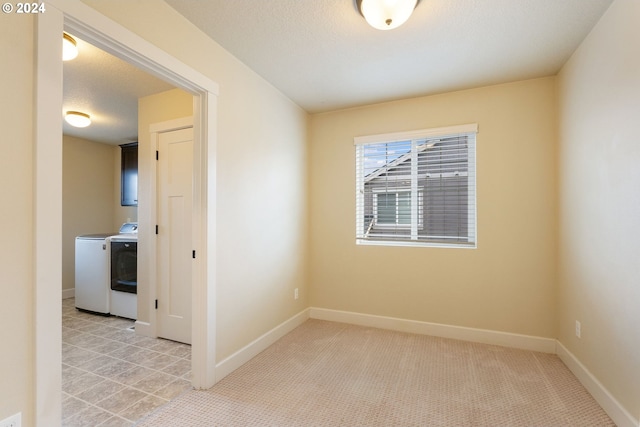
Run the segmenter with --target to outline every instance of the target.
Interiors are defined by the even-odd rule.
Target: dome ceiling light
[[[82,128],[89,126],[91,124],[91,120],[89,115],[85,113],[74,111],[67,111],[65,115],[65,121],[72,126]]]
[[[390,30],[398,27],[407,21],[413,12],[419,1],[420,0],[355,0],[359,11],[368,23],[373,27],[380,30]]]
[[[63,33],[63,61],[67,61],[76,58],[78,54],[77,43],[75,39],[67,33]]]

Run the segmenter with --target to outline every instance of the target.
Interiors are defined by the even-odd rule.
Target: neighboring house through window
[[[476,124],[460,126],[355,138],[356,152],[356,240],[358,244],[372,244],[476,247],[475,149]]]

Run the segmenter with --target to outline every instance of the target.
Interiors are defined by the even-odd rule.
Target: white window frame
[[[356,244],[361,245],[403,246],[465,248],[477,249],[477,213],[476,190],[476,148],[478,127],[477,123],[455,126],[355,137],[354,142],[356,149]],[[435,242],[427,240],[418,240],[418,231],[423,228],[424,221],[422,212],[417,212],[420,205],[419,197],[424,197],[418,189],[418,174],[416,148],[418,144],[412,144],[411,188],[387,188],[373,189],[374,193],[397,193],[401,191],[411,192],[412,196],[412,219],[411,224],[376,224],[376,228],[411,228],[410,240],[391,240],[370,238],[368,231],[364,232],[365,189],[364,184],[364,146],[371,144],[390,143],[398,141],[410,141],[454,136],[464,134],[472,136],[473,143],[469,145],[467,156],[470,171],[454,174],[458,176],[469,176],[469,182],[472,186],[468,192],[468,242]],[[376,202],[378,198],[374,195],[372,202],[373,215],[377,216]],[[440,176],[451,175],[447,173]]]

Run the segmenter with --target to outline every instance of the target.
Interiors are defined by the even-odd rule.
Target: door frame
[[[134,33],[88,6],[75,0],[49,0],[46,12],[37,16],[34,23],[35,37],[34,104],[34,139],[33,156],[35,175],[33,185],[33,261],[35,337],[34,346],[34,417],[37,426],[55,426],[61,423],[61,312],[61,303],[62,188],[62,68],[60,35],[66,30],[107,52],[194,95],[194,246],[200,256],[194,260],[194,273],[192,284],[192,337],[192,385],[197,388],[209,388],[215,384],[216,324],[215,310],[216,294],[216,170],[217,98],[219,89],[217,83],[193,69]]]

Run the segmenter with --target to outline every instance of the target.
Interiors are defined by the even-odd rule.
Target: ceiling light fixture
[[[91,122],[90,116],[87,114],[75,111],[67,111],[65,115],[65,119],[67,123],[68,123],[72,126],[82,128],[89,126]]]
[[[67,33],[63,33],[63,61],[71,60],[77,57],[78,53],[77,44],[76,40]]]
[[[380,30],[390,30],[398,27],[407,21],[413,12],[419,1],[420,0],[355,0],[359,11],[368,23],[373,27]]]

